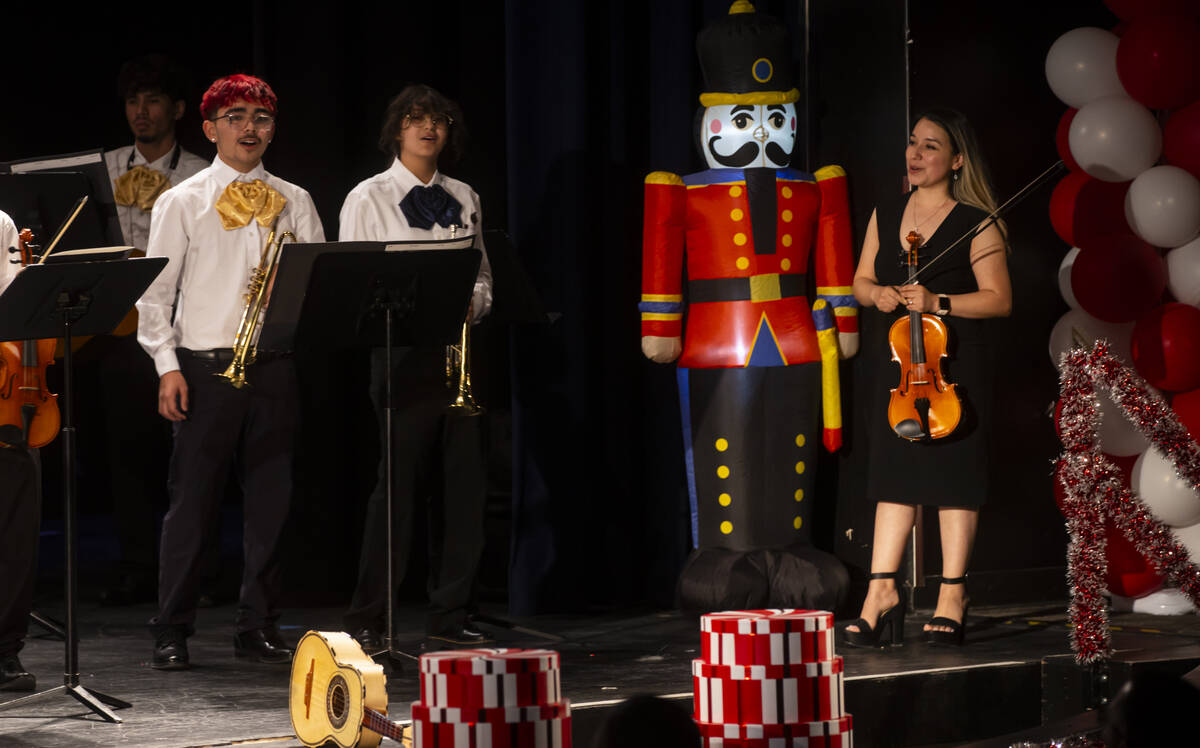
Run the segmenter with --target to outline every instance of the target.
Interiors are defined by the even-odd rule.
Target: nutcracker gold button
[[[733,240],[736,246],[744,246],[747,242],[747,238],[746,234],[740,232],[735,234]]]
[[[731,220],[735,221],[741,221],[744,216],[743,210],[736,208],[731,211],[730,216]]]
[[[738,185],[734,185],[730,187],[729,194],[732,197],[739,197],[742,193],[742,188]]]
[[[749,266],[749,258],[742,256],[744,257],[738,257],[735,263],[737,268],[741,270],[746,270]]]
[[[786,271],[790,269],[792,264],[790,259],[785,258],[782,259],[780,264],[781,270]]]
[[[726,507],[730,505],[732,501],[732,496],[728,493],[721,493],[718,498],[720,505]]]
[[[728,466],[722,465],[717,468],[717,474],[719,478],[724,479],[728,478],[730,474],[730,470]],[[800,472],[800,470],[797,471]]]
[[[723,521],[720,526],[720,531],[724,534],[728,535],[732,533],[733,527],[732,523],[728,521]]]
[[[781,242],[784,247],[791,247],[793,240],[791,234],[784,234],[781,238]]]
[[[791,198],[793,193],[792,189],[788,186],[784,186],[781,191],[781,193],[784,198]]]

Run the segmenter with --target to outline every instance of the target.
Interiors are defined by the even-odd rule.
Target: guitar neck
[[[363,726],[383,736],[398,742],[403,742],[405,727],[391,720],[385,715],[371,708],[364,708]]]

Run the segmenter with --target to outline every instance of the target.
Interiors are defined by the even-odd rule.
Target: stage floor
[[[189,642],[193,670],[161,673],[148,667],[153,645],[144,623],[153,614],[150,606],[106,608],[83,604],[80,611],[82,685],[133,703],[133,708],[118,711],[124,723],[107,724],[62,693],[0,713],[0,746],[46,748],[123,745],[168,748],[254,744],[281,748],[301,745],[292,737],[287,708],[289,668],[243,663],[232,656],[233,606],[201,610],[196,634]],[[938,689],[975,689],[987,703],[965,719],[992,725],[992,736],[1031,728],[1029,708],[1018,708],[1013,700],[1031,698],[1021,680],[1043,670],[1045,659],[1070,655],[1064,602],[973,610],[967,645],[960,649],[931,648],[915,640],[930,611],[919,611],[908,619],[909,645],[888,650],[844,650],[847,709],[855,715],[856,742],[859,746],[948,744],[907,714],[886,715],[915,697],[927,699],[936,710],[945,706]],[[638,692],[674,698],[691,710],[690,660],[699,656],[698,620],[672,612],[591,616],[548,616],[517,621],[522,627],[559,637],[547,640],[524,632],[487,627],[499,646],[550,647],[562,653],[562,688],[574,706],[574,744],[585,748],[609,707]],[[1141,652],[1143,656],[1194,657],[1200,652],[1200,618],[1193,614],[1169,617],[1113,613],[1114,645],[1124,653]],[[47,637],[35,626],[21,658],[45,690],[61,683],[63,644]],[[291,640],[310,629],[340,630],[339,609],[288,610],[280,623]],[[393,719],[406,719],[419,691],[414,666],[388,675],[389,713]],[[421,609],[409,606],[398,611],[401,630],[415,633],[402,647],[419,653]],[[896,734],[888,719],[903,720],[907,728]],[[0,694],[1,702],[20,694]]]

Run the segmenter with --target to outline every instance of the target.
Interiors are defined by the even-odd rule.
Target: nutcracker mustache
[[[756,142],[746,142],[733,153],[727,156],[720,154],[714,146],[721,138],[718,134],[710,138],[708,142],[709,151],[715,161],[728,168],[739,168],[748,165],[758,158],[760,148]]]

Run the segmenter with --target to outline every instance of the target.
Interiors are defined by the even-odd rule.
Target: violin
[[[50,443],[59,432],[61,420],[56,396],[46,388],[46,367],[53,363],[57,339],[49,338],[40,340],[6,341],[0,344],[0,434],[6,435],[0,442],[15,446],[40,447]],[[19,235],[20,261],[23,267],[30,264],[32,255],[32,231],[24,228]],[[7,434],[19,430],[20,441],[11,439]]]
[[[913,310],[893,323],[889,331],[889,342],[893,360],[900,365],[900,380],[898,386],[892,390],[888,408],[889,424],[898,436],[913,441],[943,438],[955,430],[961,419],[961,403],[954,384],[948,383],[941,370],[941,359],[946,358],[949,336],[947,326],[938,316]],[[909,246],[905,263],[909,270],[909,283],[914,281],[917,273],[918,251],[922,237],[912,230],[906,237]]]

